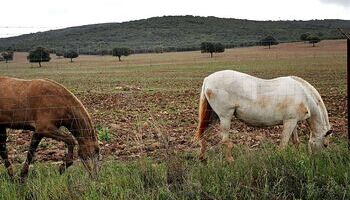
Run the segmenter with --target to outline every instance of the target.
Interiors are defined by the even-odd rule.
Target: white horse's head
[[[328,147],[330,139],[330,138],[333,134],[334,133],[333,130],[329,130],[324,133],[320,134],[317,136],[310,137],[309,144],[309,153],[311,154],[316,152],[324,148]]]

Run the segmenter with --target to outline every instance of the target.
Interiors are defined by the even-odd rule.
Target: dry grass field
[[[68,59],[58,58],[52,54],[52,60],[39,69],[37,63],[29,63],[26,59],[27,53],[16,53],[14,61],[10,63],[0,63],[0,74],[20,78],[48,78],[56,81],[64,85],[80,98],[91,114],[95,125],[108,130],[110,137],[110,141],[102,141],[103,154],[125,159],[155,154],[157,158],[164,148],[164,142],[162,138],[166,136],[171,148],[181,151],[192,151],[199,146],[192,140],[196,126],[198,102],[201,85],[204,77],[215,71],[226,69],[236,70],[263,78],[272,78],[280,76],[294,75],[304,78],[317,88],[322,96],[330,115],[330,120],[338,136],[344,135],[346,128],[346,43],[343,39],[334,41],[323,41],[313,48],[310,44],[299,43],[281,44],[269,49],[262,47],[256,47],[229,49],[221,54],[216,54],[213,59],[207,54],[202,54],[198,52],[187,52],[152,54],[138,54],[123,58],[122,62],[118,62],[116,57],[108,56],[90,56],[82,55],[70,63]],[[249,146],[258,147],[262,141],[268,139],[277,144],[281,131],[280,127],[261,129],[247,127],[239,122],[233,122],[232,128],[237,129],[238,133],[232,134],[235,143],[245,144]],[[11,135],[10,139],[11,147],[10,155],[17,155],[15,159],[23,162],[24,154],[18,156],[17,152],[23,153],[27,147],[29,138],[28,134]],[[47,160],[59,160],[64,151],[57,151],[56,145],[51,145],[51,142],[43,142],[37,158]],[[218,143],[218,138],[213,130],[212,144]],[[308,132],[302,123],[301,130],[305,136]],[[17,140],[18,136],[24,140]]]
[[[0,62],[0,75],[29,79],[38,78],[48,78],[56,81],[64,85],[81,99],[91,115],[100,135],[102,152],[106,160],[141,160],[147,157],[158,160],[164,160],[166,147],[173,152],[194,157],[199,146],[192,138],[197,125],[197,114],[199,95],[203,78],[215,71],[229,69],[240,71],[262,78],[272,78],[291,75],[298,76],[310,82],[320,93],[327,107],[333,128],[336,132],[335,141],[344,143],[347,129],[346,108],[346,40],[341,40],[320,41],[315,47],[305,43],[299,43],[280,44],[269,49],[262,47],[256,47],[227,49],[224,53],[216,54],[211,59],[209,54],[203,54],[199,52],[186,52],[151,54],[137,54],[122,58],[122,62],[118,62],[116,57],[108,56],[95,56],[81,55],[71,64],[68,59],[58,58],[52,54],[52,60],[39,69],[37,64],[27,62],[26,57],[27,53],[15,53],[14,61],[8,63]],[[265,144],[278,144],[282,127],[258,128],[249,127],[240,122],[233,121],[231,126],[239,132],[232,131],[231,135],[235,144],[246,151],[250,149],[264,149]],[[23,162],[29,144],[30,132],[19,134],[19,131],[10,131],[9,146],[11,159],[18,163]],[[64,144],[45,139],[40,145],[36,159],[38,161],[60,161],[64,153]],[[210,133],[210,143],[211,151],[219,154],[217,128]],[[309,131],[302,122],[299,126],[302,143],[306,143]],[[217,199],[223,199],[234,196],[223,196]],[[160,167],[156,169],[163,172],[164,168]],[[216,191],[215,196],[219,195],[221,191]],[[99,198],[104,196],[97,192]],[[78,169],[73,168],[72,173]],[[74,199],[74,195],[68,197]],[[123,198],[131,197],[127,195]]]

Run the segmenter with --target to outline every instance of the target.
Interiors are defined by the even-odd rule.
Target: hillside
[[[257,21],[210,17],[180,16],[165,16],[120,23],[111,23],[88,25],[23,35],[15,37],[5,38],[0,39],[0,51],[10,47],[20,51],[27,51],[39,45],[52,49],[53,51],[71,49],[71,48],[78,49],[80,53],[99,53],[103,50],[110,51],[113,47],[124,46],[132,48],[138,52],[160,50],[169,51],[198,49],[201,42],[206,41],[220,42],[229,47],[255,45],[257,41],[266,36],[271,35],[281,42],[285,42],[298,41],[301,34],[307,32],[317,35],[323,39],[330,39],[341,37],[336,29],[340,27],[348,31],[350,30],[350,20],[322,20],[300,21]]]

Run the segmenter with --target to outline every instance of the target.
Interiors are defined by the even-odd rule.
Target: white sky
[[[292,20],[329,19],[345,19],[350,20],[350,0],[174,0],[170,1],[164,0],[60,0],[56,1],[40,0],[6,0],[0,3],[0,37],[8,37],[21,34],[80,25],[111,22],[121,22],[165,15],[183,15],[212,16],[230,18],[261,20]]]

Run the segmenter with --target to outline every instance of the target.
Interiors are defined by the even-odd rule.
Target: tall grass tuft
[[[96,128],[98,134],[98,138],[100,141],[104,141],[109,142],[111,139],[109,128],[100,126],[101,125],[97,125]]]

